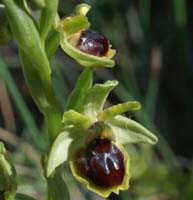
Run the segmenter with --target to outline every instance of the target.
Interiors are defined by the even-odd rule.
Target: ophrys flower
[[[117,81],[108,81],[103,84],[96,84],[88,89],[86,91],[81,97],[79,96],[80,101],[79,106],[74,106],[74,108],[66,111],[63,116],[64,130],[56,139],[51,150],[48,162],[47,175],[50,176],[56,167],[63,163],[64,161],[69,160],[71,169],[74,176],[78,180],[90,190],[104,197],[108,197],[111,192],[118,194],[120,190],[126,190],[129,186],[130,170],[129,172],[130,162],[129,156],[122,144],[145,142],[152,144],[157,143],[157,138],[148,130],[138,123],[121,115],[123,113],[130,110],[136,110],[140,108],[140,103],[135,101],[131,101],[110,107],[103,110],[104,105],[108,95],[110,92],[118,83]],[[85,72],[80,79],[87,73]]]

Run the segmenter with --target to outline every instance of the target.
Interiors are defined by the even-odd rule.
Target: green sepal
[[[17,193],[14,199],[15,200],[35,200],[35,199],[27,195],[19,193]]]
[[[72,16],[67,17],[62,20],[61,21],[60,23],[62,34],[64,34],[66,38],[67,37],[75,33],[77,33],[81,31],[82,30],[88,29],[90,25],[90,23],[87,18],[86,15],[89,11],[91,7],[90,5],[82,3],[83,4],[79,4],[75,7],[74,12],[72,15]]]
[[[112,81],[107,81],[103,84],[96,84],[91,88],[88,90],[83,99],[82,104],[82,113],[86,116],[90,117],[93,120],[91,121],[96,121],[97,119],[98,113],[102,111],[103,107],[108,96],[110,92],[113,88],[117,86],[118,82],[119,81],[114,80]]]
[[[73,110],[69,110],[69,111],[64,112],[63,116],[62,121],[64,124],[73,124],[74,126],[79,128],[85,130],[90,126],[91,126],[92,122],[92,120],[88,117],[77,112]]]
[[[16,193],[17,188],[16,177],[16,172],[13,164],[3,144],[3,143],[0,142],[0,190],[3,191],[3,199],[8,200],[13,200],[14,197]]]
[[[156,136],[140,124],[128,118],[118,115],[109,121],[108,124],[112,128],[116,138],[116,141],[121,144],[125,144],[136,143],[145,142],[151,144],[155,144],[157,141],[158,140]]]
[[[48,188],[48,195],[52,198],[50,199],[57,200],[70,200],[70,197],[68,189],[66,184],[61,176],[61,175],[60,171],[56,171],[53,176],[48,178],[47,180]]]
[[[76,111],[80,111],[81,106],[82,102],[82,100],[84,96],[88,89],[92,87],[93,81],[93,70],[91,69],[85,69],[80,75],[75,87],[69,96],[66,103],[65,110],[67,110],[72,109]]]
[[[117,115],[121,114],[127,111],[133,110],[137,110],[141,108],[141,106],[139,102],[135,101],[130,101],[120,104],[118,104],[106,109],[99,113],[98,118],[99,121],[107,122],[108,121]]]
[[[82,15],[78,15],[71,17],[67,17],[62,20],[61,21],[61,25],[65,35],[65,37],[67,37],[82,30],[88,29],[90,25],[90,24],[87,17]]]
[[[53,173],[56,168],[57,167],[66,161],[69,157],[72,151],[78,146],[83,143],[84,137],[86,135],[84,131],[81,131],[73,126],[74,125],[67,125],[62,132],[58,135],[53,144],[50,151],[47,164],[46,176],[48,177]]]

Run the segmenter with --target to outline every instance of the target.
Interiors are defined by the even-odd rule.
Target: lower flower
[[[129,156],[122,145],[139,143],[144,142],[151,144],[155,144],[157,141],[157,137],[140,124],[132,120],[121,115],[123,113],[128,111],[140,109],[140,103],[135,101],[131,101],[112,106],[103,110],[106,99],[109,93],[118,83],[117,81],[108,81],[103,84],[96,84],[90,88],[83,94],[82,89],[80,86],[86,79],[88,82],[87,70],[81,76],[72,94],[69,98],[68,102],[73,102],[67,105],[67,110],[63,115],[62,121],[64,127],[62,131],[57,137],[53,144],[48,159],[46,177],[52,176],[56,168],[69,159],[71,170],[75,178],[90,190],[103,197],[108,197],[111,192],[118,194],[120,190],[125,190],[129,188],[130,168],[130,161]]]

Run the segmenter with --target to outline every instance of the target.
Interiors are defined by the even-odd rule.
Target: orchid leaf
[[[128,118],[119,115],[110,120],[108,124],[108,126],[109,124],[112,128],[116,137],[116,141],[122,144],[136,143],[143,142],[154,144],[157,142],[157,137],[152,133],[144,127],[138,123]]]
[[[93,70],[91,69],[85,69],[81,74],[76,84],[76,85],[73,90],[69,97],[68,97],[66,105],[66,110],[72,109],[76,111],[80,111],[80,105],[81,107],[83,97],[88,89],[91,88],[93,81]]]
[[[133,110],[137,110],[140,109],[141,106],[139,102],[135,101],[128,101],[130,102],[126,102],[121,104],[115,105],[102,111],[103,112],[99,113],[98,118],[99,121],[103,121],[104,122],[108,121],[117,115],[121,114],[127,111]]]
[[[48,178],[50,176],[55,169],[57,167],[63,163],[68,159],[69,154],[70,154],[72,149],[76,148],[76,146],[81,144],[82,140],[84,139],[84,135],[85,135],[83,131],[81,132],[73,126],[72,125],[66,126],[62,132],[58,135],[53,144],[48,158],[47,167],[47,171],[46,173]]]
[[[111,90],[116,86],[117,86],[118,82],[118,81],[113,80],[115,81],[108,81],[103,84],[96,84],[91,88],[88,90],[83,99],[82,106],[82,113],[92,119],[92,121],[95,121],[97,118],[98,113],[102,111],[104,104]]]

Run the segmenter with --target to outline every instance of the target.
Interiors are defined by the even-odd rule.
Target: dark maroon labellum
[[[76,45],[77,48],[86,53],[89,54],[101,57],[106,55],[108,51],[109,47],[109,42],[106,37],[102,35],[102,34],[93,30],[87,29],[89,30],[82,31],[78,42]]]
[[[88,146],[86,150],[79,151],[76,156],[76,163],[77,169],[83,177],[88,179],[98,186],[102,187],[103,188],[109,188],[113,186],[117,186],[121,184],[123,180],[125,172],[124,159],[124,157],[122,153],[117,146],[107,139],[101,139],[97,138],[92,141]]]

